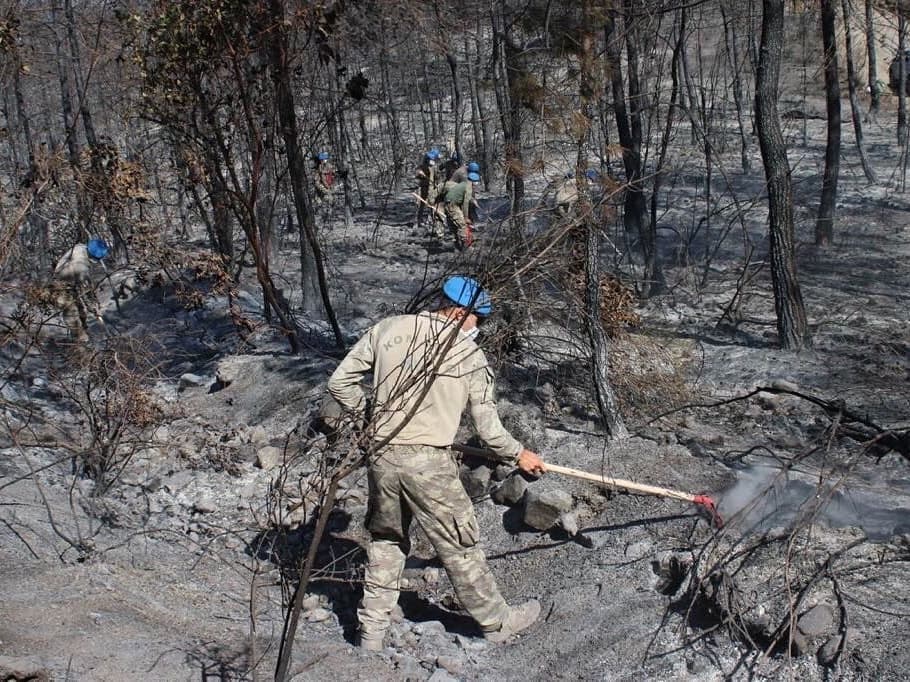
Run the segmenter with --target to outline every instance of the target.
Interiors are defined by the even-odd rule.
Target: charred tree
[[[877,57],[876,53],[874,21],[873,0],[865,0],[865,28],[867,59],[867,66],[868,80],[870,91],[870,115],[873,119],[877,116],[880,106],[882,90],[880,81],[877,77]]]
[[[640,112],[635,104],[628,110],[623,82],[621,47],[623,39],[617,21],[621,14],[614,9],[609,11],[605,19],[606,56],[614,106],[615,117],[627,184],[623,207],[623,220],[626,231],[639,237],[645,263],[643,290],[648,294],[657,270],[657,256],[653,230],[647,215],[647,206],[643,185],[643,172],[641,156],[641,129]],[[635,92],[641,91],[636,85]],[[630,85],[630,95],[634,89]]]
[[[851,112],[857,149],[866,179],[871,183],[876,182],[876,177],[868,161],[863,142],[863,136],[862,121],[856,86],[857,81],[852,48],[852,32],[850,18],[850,0],[841,0],[844,26],[845,48],[848,90],[851,107]]]
[[[285,143],[290,178],[297,221],[300,231],[301,260],[309,262],[304,250],[309,247],[318,282],[319,290],[326,316],[331,325],[336,344],[339,348],[344,348],[344,339],[335,314],[328,291],[328,284],[324,264],[324,258],[316,233],[312,210],[306,192],[306,175],[304,154],[299,145],[294,100],[291,87],[288,42],[285,26],[285,12],[283,0],[270,0],[269,8],[276,30],[269,42],[272,74],[282,137]]]
[[[840,139],[841,135],[840,88],[837,65],[837,30],[835,26],[836,11],[833,0],[821,0],[822,45],[824,49],[825,87],[825,105],[828,121],[828,139],[825,148],[825,172],[822,178],[822,192],[818,207],[818,217],[815,222],[815,243],[819,246],[828,246],[834,237],[834,220],[835,202],[837,198],[837,178],[840,171]]]
[[[771,275],[780,344],[782,348],[799,350],[811,342],[797,274],[794,239],[793,202],[789,165],[777,107],[778,88],[784,28],[784,0],[763,0],[760,55],[757,69],[755,102],[756,126],[768,189]]]
[[[584,0],[582,11],[584,21],[581,34],[580,71],[580,94],[581,112],[584,125],[577,126],[577,140],[576,179],[579,201],[578,212],[583,222],[582,232],[585,236],[585,309],[584,319],[591,349],[591,371],[598,407],[604,427],[612,439],[628,438],[628,431],[620,412],[617,399],[609,378],[609,341],[601,320],[599,259],[601,231],[593,218],[593,209],[586,174],[588,156],[586,146],[588,134],[593,127],[593,115],[596,86],[594,80],[594,48],[592,0]]]

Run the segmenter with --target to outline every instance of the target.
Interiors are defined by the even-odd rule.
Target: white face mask
[[[480,331],[478,327],[475,327],[469,330],[462,330],[463,334],[468,338],[476,342],[478,336]]]

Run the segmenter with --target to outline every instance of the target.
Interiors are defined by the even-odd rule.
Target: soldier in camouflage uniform
[[[436,210],[438,196],[443,185],[442,174],[438,164],[440,155],[438,150],[433,148],[425,154],[415,174],[418,181],[419,196],[426,203],[418,202],[417,217],[414,225],[419,229],[422,223],[424,212],[429,210],[430,216],[430,227],[429,232],[431,236],[439,238],[443,237],[443,228],[440,217]]]
[[[457,182],[453,179],[444,184],[444,210],[455,239],[456,247],[459,251],[469,247],[473,244],[473,225],[469,219],[471,206],[474,201],[473,196],[473,183],[480,180],[479,174],[472,172],[467,172],[464,179]]]
[[[71,337],[78,342],[88,341],[88,315],[90,311],[97,320],[101,319],[97,306],[97,302],[89,303],[94,297],[91,291],[92,279],[92,266],[99,263],[109,254],[109,247],[102,239],[93,238],[86,244],[76,244],[61,257],[55,266],[53,278],[54,303],[61,311]]]
[[[479,624],[486,638],[499,643],[532,624],[539,614],[540,604],[535,599],[511,609],[502,597],[478,543],[478,526],[471,501],[460,482],[457,462],[451,449],[464,407],[468,406],[479,434],[502,461],[511,463],[528,473],[542,474],[546,467],[537,454],[523,447],[502,425],[494,401],[494,381],[485,356],[474,340],[478,322],[492,311],[489,296],[470,278],[450,277],[444,287],[444,301],[439,311],[389,317],[371,328],[354,346],[329,379],[328,390],[347,410],[362,411],[367,400],[359,383],[366,374],[373,372],[372,418],[368,428],[374,442],[387,444],[369,454],[369,509],[366,525],[371,535],[362,601],[359,608],[360,645],[369,650],[381,650],[399,594],[401,576],[410,547],[409,526],[415,518],[432,543],[449,576],[461,604]]]

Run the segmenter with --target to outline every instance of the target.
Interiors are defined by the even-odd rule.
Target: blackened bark
[[[798,350],[811,343],[802,297],[797,275],[794,240],[793,201],[789,164],[777,108],[778,87],[784,28],[784,0],[763,0],[763,6],[760,53],[757,71],[755,104],[756,126],[768,189],[771,274],[780,344],[782,348]]]
[[[857,94],[855,65],[854,67],[852,44],[852,31],[850,19],[850,0],[841,0],[844,27],[846,62],[848,89],[856,144],[862,167],[867,180],[871,183],[876,182],[876,177],[868,161],[863,144],[863,136],[862,121],[859,102]]]
[[[605,26],[606,55],[610,76],[615,116],[627,183],[624,204],[624,224],[626,231],[640,236],[646,234],[647,208],[642,187],[642,167],[640,151],[641,139],[636,139],[633,133],[630,117],[627,110],[621,63],[621,46],[622,38],[616,25],[617,13],[613,10],[607,14]],[[645,252],[646,269],[649,251],[652,258],[655,254],[651,245],[643,243],[642,247]]]
[[[518,90],[519,78],[526,73],[520,62],[519,48],[513,44],[509,31],[509,22],[499,9],[494,7],[492,17],[494,36],[494,68],[498,68],[499,78],[495,78],[495,89],[503,133],[504,151],[506,170],[506,189],[510,196],[511,225],[516,234],[521,234],[524,222],[522,212],[524,197],[524,171],[522,147],[522,127],[521,94]]]
[[[879,112],[882,91],[880,83],[877,77],[877,59],[876,55],[874,21],[873,0],[865,0],[865,13],[866,25],[865,29],[868,68],[867,72],[870,91],[870,115],[874,117]]]
[[[298,143],[298,135],[294,101],[290,81],[290,71],[287,36],[284,22],[285,16],[283,0],[270,0],[270,9],[275,25],[279,27],[270,42],[270,57],[276,96],[276,103],[282,135],[286,148],[290,178],[298,225],[301,231],[301,259],[305,248],[309,246],[315,268],[321,297],[326,316],[332,328],[336,344],[340,348],[344,348],[344,338],[336,318],[329,294],[322,250],[316,235],[312,212],[306,192],[306,176],[304,155]]]
[[[577,139],[576,180],[578,184],[579,214],[584,222],[585,249],[585,324],[591,349],[591,371],[598,407],[604,427],[612,439],[628,438],[628,431],[624,423],[609,376],[609,340],[603,327],[601,315],[599,260],[601,231],[594,221],[589,189],[585,173],[587,169],[587,158],[586,141],[588,132],[593,126],[593,104],[595,89],[593,80],[594,42],[592,30],[593,20],[591,4],[593,0],[584,0],[583,9],[584,22],[581,36],[580,73],[580,97],[583,117],[587,124],[583,127],[579,126]]]
[[[815,243],[819,246],[827,246],[834,237],[834,203],[837,198],[837,177],[840,170],[840,128],[841,124],[840,103],[840,84],[838,80],[837,57],[837,38],[835,32],[835,15],[834,0],[821,0],[822,37],[825,59],[825,106],[828,116],[828,140],[825,146],[825,173],[822,179],[822,193],[818,208],[818,217],[815,223]]]
[[[906,23],[902,3],[898,3],[897,7],[898,21],[898,51],[899,73],[899,83],[906,84],[907,75],[906,70],[906,61],[903,57],[906,47]],[[902,150],[906,146],[908,138],[908,130],[906,96],[906,87],[899,87],[898,92],[897,137],[898,144]]]

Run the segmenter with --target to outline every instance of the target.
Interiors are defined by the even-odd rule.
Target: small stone
[[[491,478],[496,481],[504,481],[514,472],[515,468],[511,466],[504,464],[500,464],[496,466]]]
[[[322,607],[322,601],[319,595],[314,594],[310,594],[305,596],[301,603],[301,607],[303,611],[308,611],[317,609]]]
[[[193,507],[194,511],[201,514],[214,512],[217,510],[217,506],[211,498],[204,496],[195,500]]]
[[[833,609],[826,604],[820,604],[813,607],[801,615],[797,622],[798,630],[808,637],[816,637],[830,633],[833,629],[835,624],[834,613]]]
[[[529,487],[524,497],[524,521],[528,526],[541,530],[548,530],[554,526],[562,513],[570,511],[573,504],[573,497],[568,493],[559,489],[551,489],[539,491]]]
[[[266,443],[269,441],[269,435],[265,428],[261,425],[257,425],[251,429],[248,435],[251,443],[257,444]]]
[[[427,682],[457,682],[457,678],[452,676],[449,672],[442,668],[437,668],[433,673],[427,680]]]
[[[281,449],[274,446],[266,446],[261,448],[257,451],[255,465],[264,470],[269,470],[280,464],[283,458]]]
[[[798,392],[799,388],[797,384],[787,380],[783,379],[776,379],[771,382],[770,386],[775,389],[780,390],[792,392]]]
[[[317,608],[307,612],[306,611],[305,619],[311,623],[323,622],[330,619],[333,616],[332,611],[324,608]]]
[[[185,373],[180,376],[178,383],[178,390],[181,391],[192,388],[200,387],[208,385],[208,379],[199,375],[191,373]]]
[[[463,658],[450,655],[438,655],[435,661],[437,667],[445,670],[453,675],[458,675],[463,672],[465,665]]]
[[[497,488],[491,493],[491,499],[498,504],[511,506],[517,504],[523,497],[528,487],[528,482],[518,473],[509,477]]]
[[[421,637],[429,635],[440,635],[445,633],[445,627],[442,622],[433,620],[415,623],[412,628],[412,631]]]
[[[485,466],[480,466],[473,469],[462,469],[460,476],[461,481],[469,497],[476,498],[483,496],[487,493],[491,475],[490,469]]]
[[[574,536],[578,534],[579,528],[579,524],[576,513],[568,512],[561,515],[558,520],[558,525],[562,527],[570,536]]]

